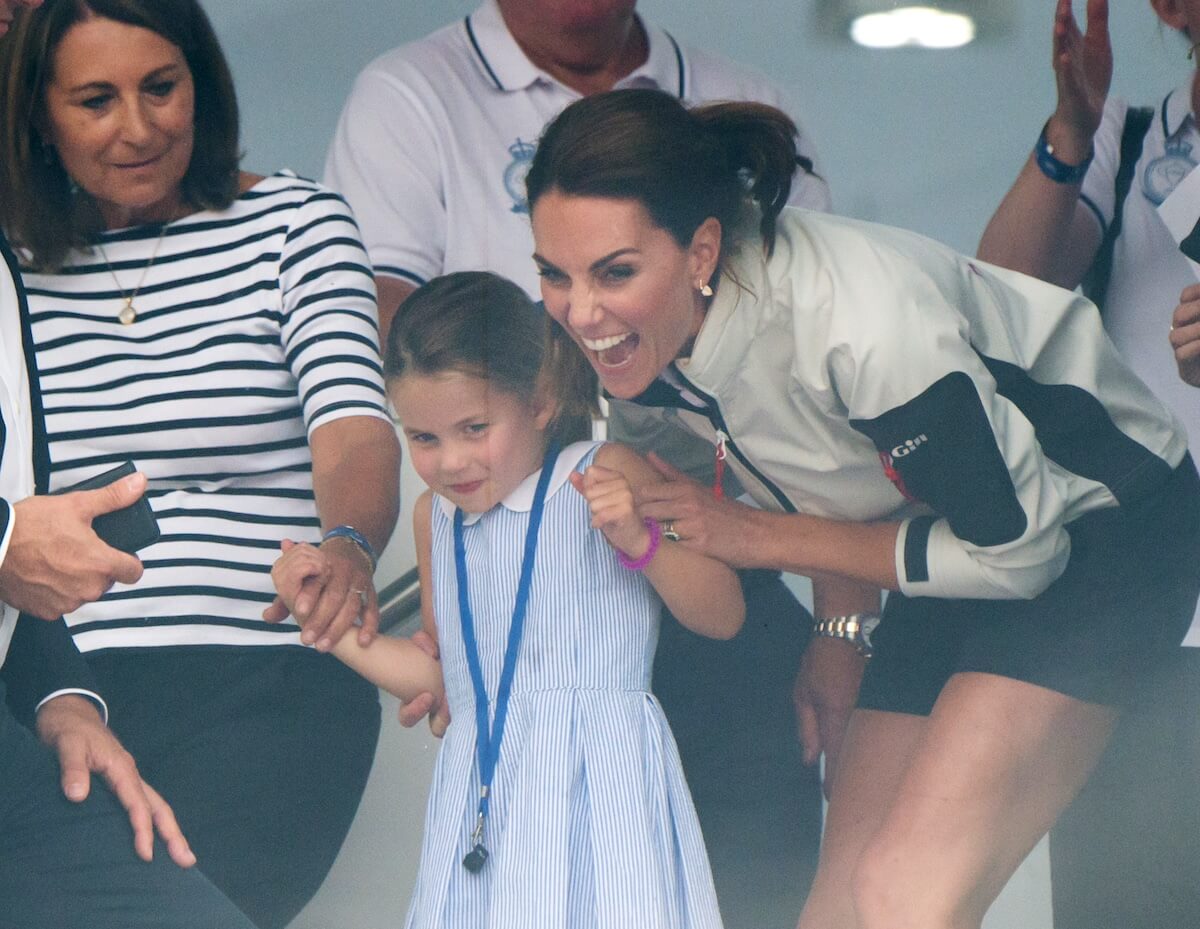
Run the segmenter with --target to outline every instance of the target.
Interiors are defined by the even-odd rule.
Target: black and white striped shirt
[[[114,587],[103,599],[67,617],[81,651],[134,646],[295,644],[299,638],[294,624],[266,625],[259,616],[274,595],[269,573],[282,539],[319,540],[308,435],[325,423],[347,416],[385,417],[374,286],[353,216],[341,197],[313,182],[282,172],[259,182],[223,211],[200,211],[164,227],[142,226],[105,233],[92,253],[75,253],[60,274],[25,274],[40,373],[51,459],[51,489],[61,488],[130,459],[150,477],[149,496],[163,532],[160,541],[140,551],[146,570],[139,584]],[[126,297],[136,290],[137,321],[127,327],[117,319]]]

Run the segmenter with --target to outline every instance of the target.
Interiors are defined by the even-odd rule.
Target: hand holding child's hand
[[[272,578],[278,595],[262,615],[267,622],[280,622],[290,614],[304,630],[300,639],[307,645],[315,644],[318,651],[329,652],[358,618],[363,621],[358,633],[359,642],[366,648],[377,630],[379,614],[374,587],[369,573],[360,558],[348,557],[344,547],[334,551],[327,542],[321,548],[284,539],[281,544],[283,554],[272,567]]]
[[[321,551],[308,543],[297,543],[285,538],[281,543],[282,554],[272,567],[271,575],[277,594],[273,602],[262,614],[266,622],[280,622],[294,614],[297,622],[302,628],[309,614],[307,610],[297,611],[296,606],[306,582],[311,579],[321,583],[328,577],[329,566]]]
[[[639,558],[650,544],[650,534],[636,510],[632,488],[624,475],[617,471],[593,464],[582,474],[574,471],[570,476],[572,485],[588,502],[592,517],[591,526],[601,531],[611,545],[631,558]]]

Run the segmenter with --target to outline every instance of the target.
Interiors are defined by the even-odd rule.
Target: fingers
[[[292,610],[303,626],[302,641],[306,644],[314,644],[319,651],[329,651],[360,616],[365,617],[373,607],[373,625],[366,631],[368,644],[378,628],[378,611],[372,579],[365,567],[362,558],[340,546],[310,550],[325,566],[318,580],[309,576],[298,594]],[[295,554],[294,549],[282,557],[288,558]]]
[[[111,484],[93,490],[77,491],[79,502],[89,520],[96,516],[125,508],[137,502],[145,492],[146,478],[143,473],[137,472]]]
[[[332,613],[331,617],[318,634],[315,646],[318,651],[327,652],[340,640],[363,611],[363,591],[339,585],[327,587],[320,600],[316,613],[318,617]],[[303,630],[307,632],[316,626],[318,622],[313,622]]]
[[[398,718],[401,725],[405,728],[412,728],[426,718],[434,708],[435,698],[432,693],[423,693],[414,699],[402,704],[399,711]]]
[[[433,659],[440,660],[440,652],[437,640],[423,629],[419,629],[411,637],[411,641],[418,647]]]
[[[62,789],[66,797],[73,802],[83,802],[90,792],[90,771],[85,743],[77,739],[63,738],[58,741],[56,746],[59,758]]]
[[[98,770],[128,814],[134,835],[134,848],[139,857],[146,861],[153,860],[154,822],[149,802],[143,788],[143,783],[131,755],[123,749],[110,756]]]
[[[271,575],[279,598],[286,608],[290,603],[290,611],[302,625],[315,606],[330,572],[329,562],[323,552],[308,544],[298,544],[285,539],[281,544],[283,553],[272,567]],[[274,605],[268,609],[275,616]]]
[[[815,708],[810,702],[803,701],[797,703],[796,709],[800,743],[802,748],[804,765],[812,765],[817,761],[821,753],[820,729]]]
[[[144,473],[137,472],[116,482],[94,490],[75,492],[76,501],[80,514],[89,524],[96,516],[125,508],[137,502],[144,494],[147,482]],[[141,578],[143,571],[142,562],[136,557],[104,544],[104,556],[108,563],[107,572],[111,583],[135,584]]]
[[[358,633],[359,644],[364,648],[369,646],[378,633],[379,625],[381,617],[377,594],[373,586],[369,586],[363,590],[360,601],[365,599],[365,605],[361,610],[361,627]]]
[[[153,823],[158,835],[166,845],[170,857],[180,868],[188,868],[195,864],[197,860],[178,823],[172,809],[162,796],[148,784],[142,781],[142,790],[147,800]]]
[[[139,558],[106,545],[111,562],[110,575],[113,581],[128,585],[136,584],[141,578],[144,571],[143,565]]]
[[[433,735],[438,738],[442,738],[447,730],[451,718],[448,704],[443,700],[433,715],[430,719],[430,730]]]
[[[273,623],[277,623],[286,619],[290,613],[283,601],[278,595],[272,602],[262,613],[262,617],[266,622]]]
[[[1200,322],[1200,284],[1187,286],[1180,295],[1180,302],[1173,312],[1171,322],[1172,328],[1177,328],[1194,323]]]

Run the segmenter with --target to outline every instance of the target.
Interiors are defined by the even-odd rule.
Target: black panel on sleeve
[[[928,540],[934,519],[926,516],[914,518],[909,524],[905,539],[904,556],[905,574],[909,582],[916,583],[927,582],[929,578],[927,552]]]
[[[1080,387],[1064,384],[1042,384],[1033,380],[1025,370],[1013,364],[981,355],[982,360],[995,380],[998,392],[1016,406],[1034,427],[1038,442],[1046,456],[1071,472],[1105,485],[1123,506],[1157,491],[1168,479],[1173,470],[1169,464],[1119,429],[1100,400]]]
[[[872,420],[850,419],[852,427],[867,436],[899,475],[907,492],[945,518],[956,536],[977,546],[992,546],[1014,541],[1024,533],[1028,524],[976,387],[970,377],[962,372],[951,372],[906,403]]]

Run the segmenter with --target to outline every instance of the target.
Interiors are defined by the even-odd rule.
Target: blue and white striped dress
[[[702,836],[669,726],[649,687],[661,605],[643,574],[623,570],[600,531],[591,529],[587,502],[567,482],[569,472],[589,465],[599,445],[580,442],[563,450],[549,486],[524,632],[484,839],[490,858],[480,873],[470,873],[460,863],[471,847],[479,794],[473,694],[461,633],[455,576],[451,504],[437,497],[432,515],[434,600],[446,686],[453,718],[439,755],[430,792],[420,868],[407,923],[410,928],[457,927],[503,929],[720,929],[721,921]],[[487,690],[494,703],[515,598],[524,538],[537,477],[534,473],[502,503],[464,526],[471,601]]]

